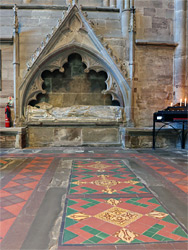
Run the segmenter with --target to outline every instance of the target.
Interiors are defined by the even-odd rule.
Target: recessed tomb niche
[[[42,87],[46,92],[46,94],[39,94],[36,100],[29,103],[31,106],[35,106],[38,103],[45,102],[50,104],[54,107],[70,107],[76,105],[100,105],[119,106],[119,101],[112,101],[112,96],[109,94],[103,94],[102,91],[106,89],[107,72],[101,71],[97,72],[93,70],[88,71],[87,73],[86,66],[82,61],[82,57],[78,54],[74,53],[69,56],[67,62],[63,66],[64,71],[60,73],[59,69],[55,70],[51,72],[47,70],[43,72],[41,76],[44,81]]]

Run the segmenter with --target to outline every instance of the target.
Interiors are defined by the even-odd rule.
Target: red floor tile
[[[14,222],[16,218],[17,217],[9,219],[2,221],[0,221],[0,237],[3,237],[4,239],[4,237],[7,233],[10,228]]]
[[[29,200],[28,199],[32,193],[34,191],[32,190],[30,191],[28,191],[16,194],[16,196],[17,196],[25,200]]]
[[[10,212],[16,216],[19,214],[26,202],[23,202],[16,204],[6,207],[3,208]]]

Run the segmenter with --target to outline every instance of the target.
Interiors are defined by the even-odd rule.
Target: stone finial
[[[14,22],[13,20],[14,30],[16,32],[18,32],[18,25],[19,27],[17,12],[18,8],[16,4],[15,4],[13,8],[14,14]]]

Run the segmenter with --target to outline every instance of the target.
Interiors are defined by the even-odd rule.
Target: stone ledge
[[[146,45],[151,46],[164,46],[173,47],[177,47],[178,45],[179,44],[174,42],[168,41],[159,41],[143,40],[137,39],[135,43],[137,44],[135,45],[148,46]]]
[[[0,128],[0,144],[1,148],[24,148],[26,145],[26,128],[24,127],[12,127],[8,128]]]
[[[29,9],[40,9],[57,10],[68,10],[68,8],[67,6],[51,5],[39,5],[31,4],[27,5],[21,4],[23,5],[18,4],[17,6],[19,10],[24,9],[28,10]],[[81,6],[82,11],[95,11],[112,12],[120,12],[120,10],[119,8],[109,7],[105,7],[85,6]],[[13,9],[14,5],[12,4],[9,5],[5,4],[0,4],[0,9]]]
[[[125,128],[125,148],[152,148],[153,138],[153,128],[151,127],[147,127],[149,128]],[[161,129],[156,138],[156,147],[161,148],[181,148],[181,144],[179,138],[179,137],[176,133],[172,128],[164,128],[162,129]],[[188,148],[188,140],[186,140],[186,148]],[[160,127],[157,127],[156,129],[156,133],[157,131]]]

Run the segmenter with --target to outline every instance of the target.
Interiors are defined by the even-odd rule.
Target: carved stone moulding
[[[68,61],[68,57],[72,54],[76,53],[80,55],[82,59],[82,62],[86,65],[85,72],[87,74],[90,70],[94,70],[96,72],[105,71],[107,74],[106,86],[106,90],[101,91],[104,95],[109,93],[112,97],[112,100],[115,100],[119,102],[120,106],[124,107],[124,103],[121,91],[116,81],[112,75],[101,63],[101,62],[84,51],[78,50],[77,51],[76,47],[55,56],[48,60],[41,66],[40,65],[40,69],[29,84],[25,95],[24,108],[24,113],[25,115],[26,108],[29,103],[34,100],[37,100],[37,95],[41,93],[45,95],[46,92],[42,87],[44,81],[41,76],[43,72],[47,70],[51,72],[55,70],[59,70],[60,72],[64,72],[64,66]]]

